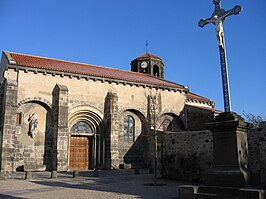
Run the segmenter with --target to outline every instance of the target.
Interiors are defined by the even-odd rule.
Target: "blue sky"
[[[133,0],[23,0],[0,0],[0,50],[29,54],[111,67],[130,71],[130,61],[146,52],[145,40],[148,40],[148,52],[162,58],[165,65],[165,79],[178,83],[189,86],[191,91],[215,101],[217,109],[223,110],[223,99],[218,44],[216,39],[214,25],[210,24],[202,29],[196,25],[201,18],[209,18],[214,10],[212,0]],[[242,115],[243,111],[266,117],[266,42],[265,38],[266,32],[266,0],[222,0],[222,7],[226,10],[233,8],[237,4],[243,7],[241,14],[228,17],[224,25],[231,91],[232,110]]]

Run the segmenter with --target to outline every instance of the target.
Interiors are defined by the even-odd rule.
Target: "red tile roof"
[[[215,114],[219,114],[223,112],[223,111],[215,109],[214,107],[206,107],[202,106],[190,105],[186,105],[189,106],[194,107],[200,109],[211,111],[215,113]]]
[[[213,101],[204,97],[198,95],[190,92],[189,92],[185,95],[187,95],[187,100],[196,100],[200,102],[209,103],[213,103]]]
[[[28,67],[42,69],[59,71],[73,73],[88,75],[99,77],[128,81],[141,83],[160,86],[180,89],[184,89],[186,90],[184,86],[168,81],[156,78],[146,74],[128,71],[111,68],[104,67],[87,64],[73,62],[54,59],[28,55],[15,53],[10,53],[11,56],[18,65]],[[145,55],[150,56],[157,58],[158,57],[148,54]]]
[[[52,70],[80,74],[89,75],[98,77],[114,79],[139,83],[168,87],[187,90],[184,86],[165,80],[159,79],[150,75],[141,73],[122,70],[87,64],[80,63],[61,60],[36,56],[14,53],[10,53],[11,56],[18,65],[28,67],[40,69]],[[188,100],[196,100],[200,102],[207,103],[212,103],[211,100],[195,94],[190,92],[186,94]],[[145,54],[140,56],[139,58],[151,58],[149,57],[160,59],[162,59],[151,54]]]
[[[139,58],[151,58],[160,59],[161,61],[161,58],[157,56],[147,53],[145,54],[144,54],[138,57]]]

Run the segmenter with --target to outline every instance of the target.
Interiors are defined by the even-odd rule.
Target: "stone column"
[[[116,93],[113,93],[109,92],[106,97],[105,104],[105,114],[106,134],[106,159],[105,163],[107,168],[109,169],[114,168],[118,168],[119,166],[119,152],[118,148],[119,136],[119,131],[118,110],[118,97]]]
[[[4,88],[5,92],[5,94],[1,103],[4,106],[0,107],[3,108],[1,122],[2,122],[0,135],[1,147],[0,162],[1,160],[0,168],[1,170],[10,171],[15,171],[16,169],[16,163],[19,159],[16,156],[15,151],[16,153],[15,144],[17,144],[16,137],[15,132],[16,134],[16,114],[18,106],[17,105],[17,99],[18,89],[17,82],[15,81],[7,80],[3,83],[5,84]]]
[[[206,185],[216,186],[233,187],[243,187],[248,184],[249,178],[249,174],[247,169],[248,163],[247,131],[249,124],[245,123],[243,119],[235,113],[229,112],[224,112],[226,113],[221,113],[218,117],[214,118],[213,121],[207,124],[207,129],[211,130],[213,134],[214,161],[213,167],[206,175],[204,181]]]
[[[57,84],[54,89],[53,92],[53,109],[55,117],[54,120],[55,127],[54,150],[54,168],[58,171],[64,171],[68,169],[68,150],[69,138],[68,133],[69,135],[68,126],[68,89],[66,86]]]

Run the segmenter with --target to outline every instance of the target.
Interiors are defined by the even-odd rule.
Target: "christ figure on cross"
[[[237,15],[238,14],[240,13],[242,9],[241,6],[236,5],[233,9],[226,11],[224,9],[220,8],[220,0],[216,1],[215,2],[216,9],[211,18],[205,19],[201,19],[198,24],[200,27],[204,27],[206,24],[211,23],[215,24],[216,28],[215,27],[216,32],[216,36],[219,44],[223,49],[224,47],[224,36],[223,23],[227,17],[233,14]]]
[[[223,37],[224,37],[223,25],[223,21],[222,17],[218,17],[216,14],[213,18],[213,20],[216,26],[215,31],[216,29],[216,35],[218,40],[219,46],[222,46],[220,47],[224,48],[224,41]]]
[[[223,21],[224,21],[226,17],[230,15],[230,12],[226,12],[225,14],[219,17],[216,15],[215,15],[211,18],[206,20],[205,22],[210,23],[214,23],[216,27],[215,29],[216,31],[216,36],[220,47],[224,48],[224,38]]]

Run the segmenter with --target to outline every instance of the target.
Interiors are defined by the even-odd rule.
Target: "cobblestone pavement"
[[[160,179],[157,182],[157,186],[154,185],[154,179],[152,174],[148,174],[148,172],[141,170],[139,175],[134,175],[134,170],[115,170],[111,171],[99,171],[99,177],[93,177],[93,171],[80,172],[78,178],[73,178],[73,173],[71,172],[58,173],[58,176],[55,180],[50,178],[51,172],[37,172],[32,174],[32,180],[25,180],[25,173],[22,172],[14,174],[10,173],[8,175],[8,180],[0,180],[0,198],[35,199],[69,199],[67,198],[76,199],[128,199],[132,198],[147,199],[173,199],[178,198],[178,182]]]

